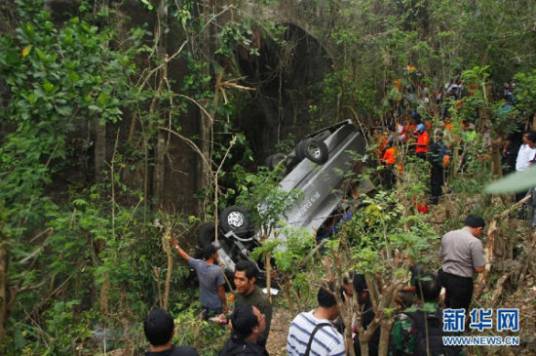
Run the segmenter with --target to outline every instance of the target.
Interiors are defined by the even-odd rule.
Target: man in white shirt
[[[532,131],[524,133],[523,138],[523,144],[520,146],[516,160],[516,171],[519,172],[526,170],[533,163],[536,156],[536,132]],[[526,192],[516,193],[516,201],[523,199],[527,193]]]
[[[531,132],[524,133],[523,138],[523,144],[520,146],[516,160],[516,171],[520,172],[526,170],[530,166],[530,161],[534,159],[536,155],[536,132]]]
[[[318,307],[310,312],[303,312],[297,315],[291,323],[287,341],[287,351],[289,356],[315,355],[328,356],[345,356],[345,344],[343,336],[339,333],[332,323],[339,315],[339,309],[334,294],[321,286],[318,292],[317,298],[318,302]]]

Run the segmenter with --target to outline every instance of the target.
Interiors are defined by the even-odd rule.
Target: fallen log
[[[495,239],[498,228],[497,226],[499,221],[505,218],[509,215],[514,211],[526,203],[532,198],[529,194],[522,199],[517,202],[501,213],[492,220],[489,226],[487,233],[487,240],[485,250],[486,263],[484,272],[478,277],[475,288],[474,295],[474,299],[476,300],[480,297],[484,290],[488,279],[490,270],[494,260],[494,255]]]

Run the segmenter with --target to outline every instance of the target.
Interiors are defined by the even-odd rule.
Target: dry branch
[[[176,131],[169,129],[165,127],[159,127],[159,129],[166,131],[176,136],[186,142],[200,157],[207,168],[211,171],[211,164],[208,159],[202,152],[200,149],[193,141],[182,135]]]
[[[480,275],[476,284],[474,295],[474,299],[477,300],[481,295],[485,288],[492,265],[494,261],[494,253],[495,239],[498,228],[497,226],[499,221],[507,217],[510,213],[529,201],[530,196],[528,195],[522,199],[514,204],[494,218],[490,224],[487,233],[488,239],[485,248],[486,263],[484,272]]]
[[[138,92],[141,92],[143,89],[147,84],[151,77],[157,73],[160,69],[165,66],[177,56],[181,53],[184,47],[188,42],[188,39],[181,44],[181,45],[177,51],[170,56],[166,56],[164,60],[161,64],[150,70],[146,77],[144,78],[141,84],[137,85],[138,87]]]

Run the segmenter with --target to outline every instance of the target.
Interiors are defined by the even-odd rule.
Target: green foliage
[[[414,202],[419,202],[423,200],[426,195],[428,184],[427,178],[429,174],[430,166],[429,162],[413,156],[408,156],[404,166],[404,171],[401,180],[403,192],[409,201]]]
[[[280,216],[300,193],[279,190],[280,171],[249,173],[253,153],[244,134],[238,131],[236,119],[252,98],[239,87],[243,75],[237,62],[236,51],[254,58],[268,37],[288,53],[272,73],[283,73],[294,49],[285,38],[286,27],[269,21],[243,19],[236,3],[217,14],[193,1],[162,1],[169,11],[169,28],[181,28],[188,42],[179,56],[181,76],[159,70],[169,63],[157,51],[156,35],[140,28],[119,36],[115,29],[125,31],[125,18],[114,21],[114,5],[99,7],[96,1],[81,1],[77,16],[55,24],[41,0],[15,0],[17,17],[0,37],[1,134],[0,141],[0,243],[8,249],[8,283],[15,300],[10,304],[7,342],[0,346],[1,354],[94,354],[96,325],[119,329],[133,322],[139,345],[143,339],[139,323],[149,306],[158,303],[167,266],[160,231],[150,221],[164,221],[186,238],[200,217],[190,217],[188,221],[152,210],[149,180],[144,195],[126,185],[133,176],[149,175],[156,165],[153,157],[162,125],[187,135],[181,128],[185,116],[202,105],[211,115],[209,159],[218,162],[223,158],[231,137],[237,139],[218,178],[224,188],[219,200],[220,206],[237,203],[248,207],[264,236],[283,234],[287,240],[266,239],[254,256],[273,255],[290,300],[304,306],[313,300],[313,281],[321,274],[314,238],[308,233],[279,225]],[[510,132],[521,120],[531,117],[536,110],[535,31],[531,31],[536,5],[530,2],[417,0],[401,1],[352,0],[341,2],[300,4],[304,18],[312,17],[311,28],[323,32],[319,39],[332,55],[332,71],[307,90],[311,127],[350,117],[370,128],[408,108],[425,111],[416,97],[412,99],[390,84],[398,80],[402,88],[426,85],[432,92],[459,73],[470,92],[461,102],[449,102],[453,133],[449,187],[458,198],[458,211],[477,210],[489,214],[495,209],[476,197],[491,178],[488,141]],[[397,194],[382,193],[362,200],[363,206],[343,228],[338,237],[326,244],[329,255],[321,262],[350,253],[352,269],[376,274],[385,280],[405,281],[406,258],[425,263],[436,235],[424,216],[414,214],[412,206],[425,198],[430,165],[424,161],[407,159]],[[174,269],[170,304],[178,323],[176,343],[196,345],[201,354],[214,354],[222,345],[226,330],[198,320],[194,292],[184,287],[190,270],[183,266]],[[86,159],[86,172],[94,145],[91,128],[97,122],[116,131],[119,143],[113,153],[114,172],[98,183],[71,176],[83,170],[73,161]],[[515,106],[493,100],[490,87],[516,78]],[[532,169],[522,177],[514,176],[489,188],[492,192],[519,190],[534,178]],[[156,1],[138,0],[149,16],[156,17]],[[103,289],[111,314],[97,311]],[[425,76],[420,79],[406,68],[409,63]],[[457,215],[441,228],[460,223]],[[120,347],[126,343],[122,335],[112,345]],[[291,144],[283,140],[279,145],[286,153]],[[276,1],[264,0],[255,5],[277,5]],[[200,145],[200,138],[190,134],[191,141]],[[476,134],[490,128],[490,137]],[[128,144],[122,140],[129,124]],[[462,126],[470,121],[476,130]],[[121,122],[126,116],[132,119],[128,124]],[[168,45],[177,38],[169,35]],[[164,86],[157,84],[165,76]]]
[[[95,26],[80,18],[73,18],[65,22],[62,27],[56,27],[40,1],[17,1],[21,23],[13,34],[0,36],[0,72],[9,92],[9,100],[0,117],[9,127],[0,147],[0,204],[3,217],[0,235],[9,248],[9,285],[26,292],[18,294],[9,322],[10,342],[2,346],[2,353],[68,354],[91,337],[96,290],[102,287],[105,279],[113,286],[106,295],[111,306],[127,303],[130,311],[142,314],[155,297],[154,281],[150,273],[154,264],[165,265],[159,245],[139,238],[141,233],[158,237],[159,232],[140,222],[147,221],[138,207],[141,201],[138,193],[129,191],[119,180],[117,174],[108,182],[81,190],[73,185],[70,192],[51,193],[57,174],[70,167],[67,161],[73,135],[82,127],[88,126],[97,120],[104,124],[114,124],[122,119],[124,108],[144,102],[147,96],[132,85],[130,79],[137,69],[134,63],[140,31],[136,31],[128,40],[132,47],[127,49],[110,46],[116,33]],[[122,197],[138,203],[132,206],[122,206],[108,196],[112,185]],[[118,169],[125,168],[122,155],[117,153],[114,163]],[[48,321],[41,324],[28,322],[36,317]],[[186,274],[176,273],[172,282],[180,281]],[[104,323],[114,324],[113,319]]]
[[[495,103],[492,102],[491,94],[489,91],[490,66],[485,66],[481,67],[477,66],[463,72],[462,77],[465,86],[469,88],[469,95],[463,99],[463,105],[457,114],[466,122],[474,122],[481,128],[491,128],[497,136],[504,135],[514,132],[517,128],[522,118],[514,107],[505,104],[504,100],[500,100]],[[480,122],[486,114],[490,116],[488,118],[491,122],[491,127],[486,127],[485,123]]]
[[[213,94],[210,87],[212,77],[208,73],[209,64],[198,60],[187,54],[186,57],[188,68],[188,72],[182,82],[183,90],[199,99],[205,99],[212,98]]]
[[[520,110],[524,112],[529,116],[535,112],[536,112],[536,70],[533,70],[529,72],[520,72],[515,75],[516,87],[514,93],[516,99],[516,107]]]
[[[436,239],[435,233],[432,227],[426,223],[422,215],[403,215],[404,209],[395,193],[380,192],[373,197],[363,197],[364,208],[354,214],[351,220],[344,224],[340,233],[340,238],[346,239],[351,247],[355,269],[364,273],[386,273],[385,278],[392,273],[396,273],[396,268],[392,261],[396,258],[395,251],[418,262],[430,262],[430,256],[424,252],[430,248],[430,242]],[[340,246],[331,246],[337,250]]]
[[[140,1],[147,9],[151,11],[154,10],[154,6],[152,4],[150,0],[140,0]]]
[[[46,316],[47,320],[46,325],[46,329],[49,333],[51,349],[44,349],[43,355],[47,355],[68,354],[71,350],[76,349],[82,351],[83,347],[83,342],[91,336],[91,313],[84,312],[80,314],[76,313],[76,308],[80,301],[72,300],[68,302],[59,301],[54,303],[52,307],[47,311]]]
[[[249,54],[257,56],[259,55],[258,48],[255,48],[252,44],[253,31],[251,29],[251,24],[242,21],[240,22],[229,22],[223,27],[219,33],[220,39],[220,47],[214,53],[228,57],[232,56],[239,45],[248,50]]]
[[[37,212],[40,206],[45,207],[47,199],[39,199],[44,187],[49,184],[56,165],[52,163],[65,158],[68,145],[67,136],[86,120],[97,117],[103,122],[117,122],[122,115],[121,105],[128,105],[132,99],[127,82],[129,76],[135,69],[128,52],[123,53],[110,50],[107,45],[111,38],[108,32],[99,32],[97,28],[75,17],[59,30],[55,28],[46,12],[40,12],[28,22],[22,24],[14,38],[3,36],[0,40],[0,69],[10,90],[10,100],[6,110],[2,111],[2,119],[12,124],[17,129],[7,135],[0,151],[2,200],[19,207],[11,210],[10,224],[12,229],[23,219],[33,220],[36,216],[20,206],[29,203]]]
[[[323,114],[336,112],[337,117],[352,116],[357,112],[360,119],[368,118],[369,122],[377,124],[390,109],[382,103],[389,90],[388,83],[403,77],[406,65],[411,64],[429,80],[427,87],[439,91],[445,83],[464,70],[477,66],[489,66],[488,77],[498,83],[510,81],[516,72],[532,70],[536,62],[531,54],[536,40],[534,32],[528,30],[536,11],[536,7],[523,2],[512,3],[489,0],[468,3],[441,0],[423,1],[405,1],[393,0],[380,2],[369,0],[351,0],[332,5],[336,10],[330,13],[322,12],[325,16],[331,17],[328,36],[336,46],[338,53],[334,71],[326,77],[323,88],[328,94],[323,99],[326,103],[318,110]],[[316,4],[316,8],[322,8],[322,4]]]
[[[299,192],[294,191],[288,192],[282,190],[278,185],[280,174],[280,170],[271,171],[265,170],[261,170],[256,174],[246,174],[244,178],[244,184],[239,185],[240,189],[237,202],[248,209],[252,214],[254,222],[260,227],[265,237],[269,237],[274,228],[279,221],[282,213],[298,198]]]
[[[349,105],[349,107],[354,108],[357,113],[361,115],[373,115],[379,113],[377,109],[374,105],[376,100],[376,94],[373,82],[368,82],[362,79],[357,80],[353,77],[350,68],[345,68],[328,73],[324,79],[322,85],[322,107],[338,107],[342,110],[347,111],[348,107],[343,109],[343,105]],[[323,110],[317,114],[324,114]],[[355,116],[353,112],[350,112],[352,116]]]
[[[174,341],[176,345],[190,345],[196,348],[200,355],[216,355],[222,348],[225,341],[228,337],[228,327],[205,321],[199,318],[198,308],[190,307],[190,308],[181,310],[175,319],[175,325],[176,325]]]
[[[276,262],[278,271],[285,273],[292,274],[297,272],[297,268],[304,267],[311,263],[310,259],[308,262],[307,258],[311,259],[315,257],[310,255],[315,247],[315,238],[307,231],[290,228],[284,228],[281,232],[285,237],[284,242],[280,243],[285,247],[275,251],[273,254]]]

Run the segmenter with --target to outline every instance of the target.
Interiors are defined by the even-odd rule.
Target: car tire
[[[322,164],[326,162],[329,157],[328,148],[326,144],[322,141],[317,140],[313,139],[308,139],[303,146],[304,156],[313,162],[318,164]]]
[[[241,236],[248,234],[250,231],[250,226],[247,209],[239,206],[231,206],[226,208],[221,212],[220,217],[220,225],[223,231],[226,233],[232,230],[236,235]]]
[[[198,235],[197,233],[198,238],[197,243],[200,248],[204,248],[208,246],[214,241],[215,237],[215,227],[214,223],[210,222],[206,222],[201,224],[198,228]]]
[[[281,162],[285,160],[286,156],[284,154],[280,153],[275,153],[277,154],[270,155],[266,160],[266,165],[270,170],[274,170]]]
[[[307,140],[301,140],[296,146],[295,151],[296,155],[296,159],[299,161],[303,160],[306,156],[305,155],[305,148],[307,144]]]

